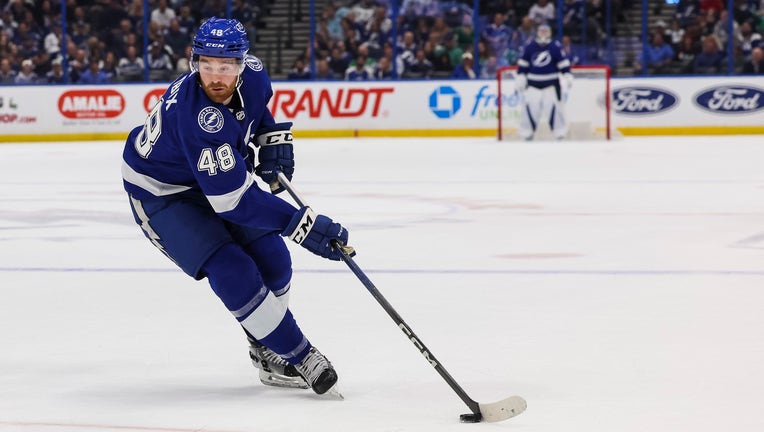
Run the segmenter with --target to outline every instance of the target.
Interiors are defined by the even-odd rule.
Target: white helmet
[[[547,24],[542,24],[537,27],[536,33],[536,40],[539,45],[545,45],[550,43],[552,39],[552,32],[550,26]]]

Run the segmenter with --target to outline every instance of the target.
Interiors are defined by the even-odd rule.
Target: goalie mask
[[[539,45],[543,46],[549,44],[552,40],[551,38],[552,34],[550,26],[546,24],[541,24],[543,25],[538,26],[536,33],[536,41]]]
[[[229,67],[221,66],[206,72],[228,75],[239,75],[243,70],[245,57],[249,49],[249,42],[245,28],[237,19],[221,19],[214,17],[207,20],[200,26],[193,39],[191,58],[191,70],[199,72],[199,56],[223,58],[232,58],[236,60],[236,64]]]

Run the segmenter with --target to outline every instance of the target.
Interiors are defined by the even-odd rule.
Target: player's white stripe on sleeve
[[[529,66],[529,62],[528,61],[523,59],[519,59],[517,63],[517,65],[522,67],[525,66]]]
[[[261,339],[266,337],[276,329],[283,319],[287,310],[286,306],[272,294],[269,290],[263,302],[240,324],[257,339]]]
[[[149,176],[139,173],[134,170],[123,160],[122,167],[122,176],[124,180],[145,190],[156,196],[161,196],[179,193],[191,189],[187,186],[170,184],[159,181]]]
[[[228,193],[221,195],[207,195],[207,198],[216,213],[221,213],[230,211],[236,208],[244,194],[255,181],[254,177],[251,173],[247,173],[243,184],[238,188]]]
[[[561,69],[565,67],[570,67],[570,61],[567,59],[565,59],[557,63],[558,70],[559,69]]]

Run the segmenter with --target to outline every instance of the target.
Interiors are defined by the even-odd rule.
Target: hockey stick
[[[460,421],[467,423],[476,423],[482,420],[489,422],[496,422],[505,420],[521,414],[527,407],[526,401],[517,395],[492,403],[479,403],[470,398],[462,388],[447,371],[409,326],[380,292],[353,259],[350,255],[353,251],[352,247],[334,242],[334,246],[342,252],[342,259],[397,325],[431,365],[468,407],[473,413],[460,415]],[[306,202],[300,196],[283,173],[278,172],[278,180],[300,207],[307,206]]]

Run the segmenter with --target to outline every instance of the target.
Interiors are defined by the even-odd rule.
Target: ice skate
[[[310,387],[295,367],[287,362],[276,353],[258,342],[250,339],[250,347],[249,354],[254,366],[259,369],[259,378],[263,384],[277,387],[306,389]]]
[[[315,347],[312,346],[306,357],[298,364],[295,367],[310,385],[314,392],[320,395],[327,394],[341,399],[345,398],[336,390],[336,385],[338,378],[336,372],[326,357],[318,351]]]

